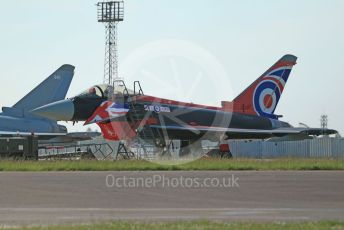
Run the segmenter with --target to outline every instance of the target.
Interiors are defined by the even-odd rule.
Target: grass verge
[[[78,161],[40,161],[36,162],[24,161],[0,161],[0,171],[29,171],[33,172],[44,171],[175,171],[182,170],[186,171],[193,170],[344,170],[344,160],[316,159],[300,159],[292,158],[290,159],[262,160],[252,159],[201,159],[181,165],[163,165],[141,160],[117,161],[113,162],[109,161],[88,161],[84,160]]]
[[[219,222],[199,221],[192,222],[186,222],[164,223],[139,223],[119,222],[115,222],[107,224],[84,225],[66,226],[37,227],[17,228],[23,230],[110,230],[114,230],[118,229],[125,230],[136,230],[140,229],[145,230],[158,230],[163,229],[170,230],[185,230],[183,229],[192,230],[220,230],[225,229],[232,230],[248,230],[246,229],[255,230],[275,230],[279,229],[292,230],[296,229],[311,230],[325,230],[331,229],[340,230],[344,229],[344,222],[327,221],[317,222],[289,223],[223,223]]]

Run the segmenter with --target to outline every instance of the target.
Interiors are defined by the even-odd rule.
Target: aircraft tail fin
[[[241,113],[262,116],[277,119],[278,117],[274,113],[285,86],[290,74],[293,67],[296,63],[297,57],[293,55],[285,55],[279,60],[262,75],[246,89],[237,97],[233,101],[233,111]]]
[[[21,110],[24,112],[26,112],[44,105],[57,101],[65,99],[67,93],[74,75],[74,71],[75,67],[71,65],[63,65],[34,89],[13,106],[13,108]]]

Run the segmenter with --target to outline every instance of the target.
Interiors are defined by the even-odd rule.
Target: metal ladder
[[[127,115],[127,119],[135,124],[142,121],[144,119],[147,112],[145,109],[144,103],[136,103],[137,96],[144,95],[142,88],[139,81],[134,81],[134,94],[130,95],[128,90],[123,80],[116,80],[116,82],[121,84],[124,88],[123,92],[124,102],[129,104],[129,112]],[[138,139],[140,145],[143,149],[146,158],[149,154],[148,148],[156,147],[155,144],[156,140],[163,140],[164,138],[162,137],[160,132],[154,132],[148,125],[143,125],[142,127],[138,127],[137,131]]]

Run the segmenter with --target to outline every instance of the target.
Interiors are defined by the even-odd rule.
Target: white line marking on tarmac
[[[55,207],[51,208],[0,208],[0,211],[19,211],[26,212],[39,211],[43,212],[48,211],[101,211],[129,212],[134,211],[226,211],[233,212],[231,211],[238,212],[261,212],[284,211],[327,211],[325,212],[332,211],[344,211],[344,208],[334,209],[328,209],[330,208],[322,209],[294,208],[58,208]]]

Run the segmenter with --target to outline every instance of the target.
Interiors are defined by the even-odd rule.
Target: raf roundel
[[[288,77],[291,68],[280,68],[272,71],[263,77],[261,82],[256,86],[253,96],[253,102],[255,111],[258,115],[263,116],[271,117],[276,109],[278,102],[282,93],[287,80],[287,75]]]
[[[154,110],[156,113],[160,113],[161,109],[160,106],[156,106],[158,105],[154,106]]]

